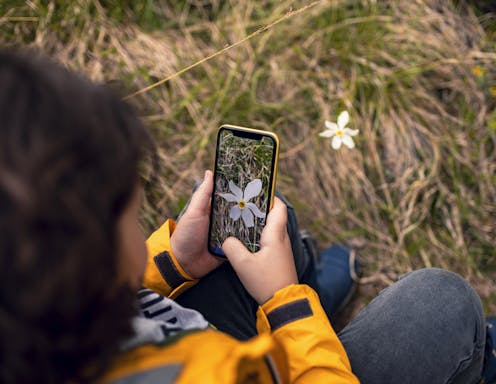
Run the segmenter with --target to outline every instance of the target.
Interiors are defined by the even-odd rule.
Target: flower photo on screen
[[[249,138],[234,136],[230,130],[223,130],[220,137],[216,170],[215,189],[210,247],[216,249],[220,248],[224,240],[229,236],[233,236],[241,240],[251,252],[256,252],[260,247],[259,242],[268,209],[268,204],[274,146],[272,139],[267,137],[257,140]]]

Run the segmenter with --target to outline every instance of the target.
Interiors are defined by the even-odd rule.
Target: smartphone
[[[221,246],[225,239],[231,236],[238,238],[252,252],[259,251],[261,233],[265,225],[267,216],[273,204],[276,177],[279,151],[279,140],[276,134],[264,131],[229,125],[224,125],[219,128],[217,138],[216,153],[214,171],[214,186],[212,194],[208,242],[209,252],[218,257],[225,258]]]

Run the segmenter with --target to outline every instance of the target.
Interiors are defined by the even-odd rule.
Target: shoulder
[[[243,378],[256,377],[259,383],[274,383],[274,377],[280,376],[273,360],[281,360],[277,356],[277,347],[271,337],[267,335],[256,337],[246,342],[241,342],[225,334],[212,330],[191,332],[184,332],[167,340],[165,343],[144,345],[117,356],[103,380],[104,383],[118,384],[139,383],[144,382],[151,383],[213,383],[236,382]]]

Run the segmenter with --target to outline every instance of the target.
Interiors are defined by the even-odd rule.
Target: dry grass
[[[144,222],[148,230],[164,217],[178,213],[203,169],[213,166],[216,128],[225,122],[275,131],[280,136],[282,147],[278,185],[296,206],[302,226],[310,228],[323,243],[343,242],[359,248],[365,267],[364,283],[388,284],[400,274],[423,266],[439,266],[460,272],[477,287],[489,312],[496,313],[496,153],[495,70],[496,48],[469,7],[456,8],[446,0],[390,0],[378,1],[328,0],[276,26],[253,39],[148,92],[131,99],[150,126],[161,148],[162,165],[160,182],[149,188]],[[0,8],[0,40],[37,46],[59,60],[97,80],[120,80],[127,91],[139,89],[244,38],[251,32],[308,3],[304,1],[209,1],[156,1],[154,6],[89,0],[67,3],[51,1],[45,8],[37,2],[6,1]],[[332,151],[329,141],[318,137],[325,119],[334,120],[341,109],[351,111],[350,127],[360,129],[356,150]]]

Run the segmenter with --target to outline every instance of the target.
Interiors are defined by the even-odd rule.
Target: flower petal
[[[357,129],[344,128],[343,131],[344,134],[347,135],[352,136],[356,136],[359,132],[359,130]]]
[[[355,143],[351,137],[352,136],[344,135],[343,134],[342,141],[348,148],[353,148],[355,147]]]
[[[243,199],[243,194],[242,190],[231,181],[229,181],[229,188],[234,195],[236,196],[237,200],[238,201],[242,199]]]
[[[242,213],[240,208],[236,205],[230,209],[230,211],[229,215],[231,219],[235,221],[238,220],[241,214]]]
[[[339,114],[337,124],[340,128],[344,128],[347,124],[349,121],[349,114],[347,111],[343,111]]]
[[[244,192],[243,199],[247,202],[252,198],[257,196],[260,194],[262,187],[262,181],[259,179],[255,179],[246,185]]]
[[[233,194],[229,193],[218,193],[218,195],[226,200],[226,201],[231,202],[238,202],[238,201],[237,197]]]
[[[256,217],[261,218],[265,218],[265,213],[259,210],[259,208],[253,203],[249,202],[248,204],[247,202],[247,208],[249,208]]]
[[[324,131],[319,133],[319,136],[329,138],[327,137],[331,137],[335,135],[336,133],[336,131],[328,129]]]
[[[342,141],[341,137],[337,136],[334,136],[331,144],[333,149],[337,150],[341,147]]]
[[[249,228],[254,226],[254,220],[253,213],[248,209],[243,209],[241,213],[243,221],[244,221],[246,227]]]
[[[336,123],[332,122],[326,120],[325,123],[326,129],[327,127],[330,131],[335,132],[332,134],[336,134],[334,133],[337,132],[338,128],[338,125]]]

